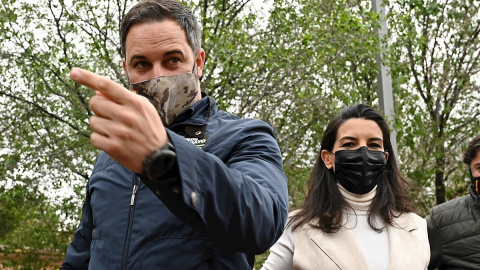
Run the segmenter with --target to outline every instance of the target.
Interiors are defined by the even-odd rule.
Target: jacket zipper
[[[207,263],[207,270],[214,270],[213,263],[213,261],[212,260],[208,260]]]
[[[133,186],[131,198],[130,203],[129,219],[126,236],[123,254],[122,265],[122,269],[125,270],[127,269],[127,262],[129,245],[130,241],[131,229],[133,221],[133,216],[135,200],[136,192],[138,191],[139,181],[139,177],[136,176],[136,174],[133,174]]]

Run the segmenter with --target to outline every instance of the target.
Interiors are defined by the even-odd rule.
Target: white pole
[[[392,81],[389,68],[383,65],[382,60],[382,52],[384,48],[383,39],[387,34],[387,27],[385,17],[385,10],[382,4],[383,0],[371,0],[372,6],[373,11],[379,14],[380,20],[380,26],[377,30],[378,37],[380,42],[380,53],[377,53],[376,56],[377,63],[379,67],[379,72],[377,76],[377,81],[379,104],[379,109],[384,113],[386,117],[389,122],[394,120],[394,115],[395,113],[394,108],[392,88]],[[396,132],[394,128],[390,125],[391,133],[391,141],[393,150],[397,154],[397,149]]]

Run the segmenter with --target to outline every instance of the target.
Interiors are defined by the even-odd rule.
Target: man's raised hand
[[[154,106],[145,98],[129,91],[122,86],[109,79],[79,68],[73,68],[70,73],[70,77],[77,82],[90,88],[96,91],[96,95],[91,98],[89,102],[90,108],[96,114],[90,118],[90,125],[93,131],[90,138],[92,143],[95,147],[104,151],[121,164],[127,168],[137,173],[141,173],[143,169],[143,162],[151,153],[165,145],[168,139],[164,126]]]

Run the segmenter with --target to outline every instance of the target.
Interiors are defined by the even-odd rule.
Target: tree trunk
[[[436,162],[435,183],[435,187],[436,187],[435,191],[436,201],[437,205],[445,202],[446,200],[445,190],[444,175],[444,157],[440,157],[442,158],[436,158]]]

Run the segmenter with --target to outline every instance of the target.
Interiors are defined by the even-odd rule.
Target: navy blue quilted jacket
[[[101,151],[88,183],[81,221],[67,252],[61,269],[252,269],[255,254],[260,254],[269,249],[282,234],[288,212],[287,181],[282,169],[282,159],[272,128],[262,121],[253,119],[240,119],[217,108],[213,99],[206,97],[178,117],[167,132],[177,154],[177,169],[160,181],[144,183],[138,175],[125,168]]]

